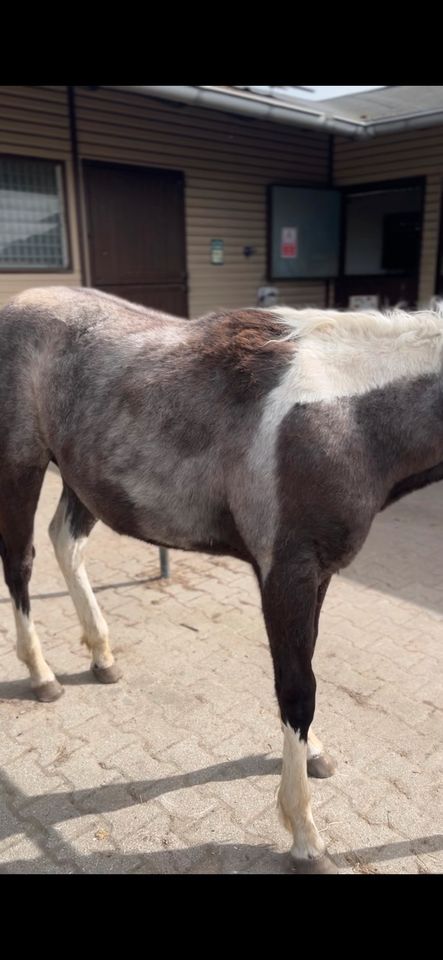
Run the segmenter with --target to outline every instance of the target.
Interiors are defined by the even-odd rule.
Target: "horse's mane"
[[[328,340],[331,344],[335,341],[349,344],[353,341],[357,343],[363,341],[385,340],[392,341],[399,338],[404,343],[422,343],[427,340],[437,338],[443,339],[443,306],[432,309],[409,312],[399,309],[393,309],[383,313],[378,311],[354,312],[309,308],[299,310],[286,307],[274,307],[271,312],[289,331],[283,338],[290,340],[300,340],[312,336]]]

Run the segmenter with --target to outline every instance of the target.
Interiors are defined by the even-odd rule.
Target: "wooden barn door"
[[[86,161],[83,165],[87,214],[87,226],[92,286],[135,302],[181,316],[187,316],[187,292],[184,197],[184,178],[181,172]]]

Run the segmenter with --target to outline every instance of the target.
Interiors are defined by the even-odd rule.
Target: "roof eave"
[[[430,111],[399,117],[366,122],[351,120],[345,117],[337,117],[315,109],[311,106],[306,108],[283,103],[276,104],[271,99],[253,94],[209,86],[152,86],[106,85],[105,88],[133,93],[241,115],[265,121],[284,123],[317,130],[327,134],[334,134],[356,139],[369,139],[377,135],[400,132],[443,123],[443,110]]]

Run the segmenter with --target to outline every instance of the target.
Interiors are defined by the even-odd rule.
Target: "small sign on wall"
[[[220,239],[212,239],[211,242],[211,263],[216,265],[220,265],[224,264],[224,241]]]
[[[376,295],[355,295],[349,297],[348,305],[351,310],[379,309],[379,297]]]
[[[297,259],[298,247],[297,228],[293,227],[282,227],[281,232],[280,255],[282,259]]]

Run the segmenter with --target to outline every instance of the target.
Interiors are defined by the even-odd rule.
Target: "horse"
[[[0,550],[16,622],[18,657],[27,665],[34,694],[41,701],[53,701],[64,692],[44,658],[31,614],[28,590],[33,561],[33,521],[45,472],[51,461],[59,467],[64,487],[49,534],[92,655],[92,669],[98,682],[113,683],[121,677],[110,647],[107,625],[90,586],[84,564],[86,540],[98,519],[116,531],[155,545],[235,556],[251,564],[260,588],[283,733],[283,758],[278,804],[281,819],[292,834],[292,869],[301,873],[337,873],[313,820],[307,776],[328,777],[335,766],[312,731],[316,686],[312,663],[322,605],[332,576],[351,562],[365,541],[376,513],[411,491],[443,478],[443,313],[438,311],[344,312],[316,309],[266,308],[220,309],[192,321],[161,313],[88,288],[42,287],[19,293],[0,312]]]

